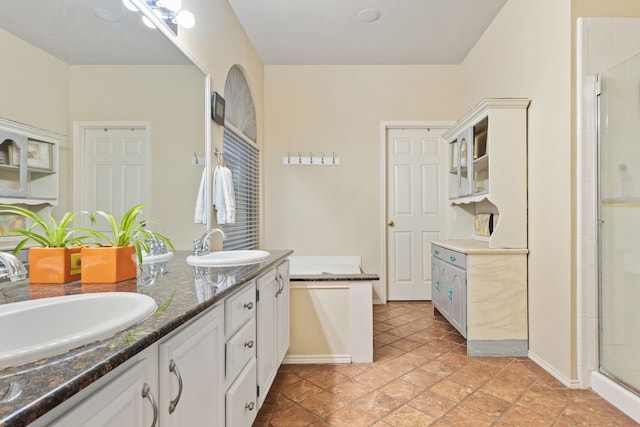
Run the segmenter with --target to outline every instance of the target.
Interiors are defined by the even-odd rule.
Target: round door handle
[[[389,220],[388,222],[387,220],[387,225],[391,227],[394,227],[395,226],[395,222],[393,220]]]

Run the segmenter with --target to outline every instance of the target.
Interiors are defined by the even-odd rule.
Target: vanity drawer
[[[251,319],[236,333],[226,342],[226,372],[227,384],[231,383],[246,364],[250,360],[255,357],[256,351],[256,328],[255,319]]]
[[[437,258],[443,261],[461,268],[466,269],[466,254],[448,249],[434,244],[432,247],[432,255]]]
[[[226,426],[251,426],[258,412],[256,390],[256,361],[252,360],[243,370],[233,384],[226,393]]]
[[[237,294],[231,296],[225,300],[225,336],[229,337],[241,326],[248,320],[255,316],[256,308],[256,291],[255,282],[253,282]]]

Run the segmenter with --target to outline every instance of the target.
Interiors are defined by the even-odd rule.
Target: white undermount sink
[[[269,257],[269,252],[260,250],[232,250],[228,251],[215,251],[201,256],[192,255],[187,258],[187,263],[193,266],[204,267],[213,267],[236,266],[248,265],[258,263],[263,261]]]
[[[56,355],[92,342],[107,338],[140,322],[155,312],[157,306],[154,299],[146,295],[126,292],[106,292],[55,297],[0,305],[0,369],[29,362]]]

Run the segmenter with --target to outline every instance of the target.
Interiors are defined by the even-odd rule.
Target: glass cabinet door
[[[458,161],[457,182],[458,196],[466,196],[472,194],[473,190],[473,128],[471,127],[460,134],[457,139],[457,153]]]
[[[25,197],[27,193],[27,154],[26,150],[28,137],[0,129],[0,197]]]

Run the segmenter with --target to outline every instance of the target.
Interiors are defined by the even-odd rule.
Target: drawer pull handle
[[[142,390],[142,397],[148,399],[150,402],[152,406],[153,410],[153,418],[152,422],[151,427],[155,427],[157,423],[158,417],[158,407],[154,397],[152,393],[151,394],[151,389],[148,383],[144,383]]]
[[[172,359],[169,366],[169,371],[173,373],[177,377],[179,389],[176,398],[170,401],[169,409],[169,413],[172,414],[175,410],[180,400],[183,389],[183,383],[182,378],[176,364],[174,360]]]
[[[254,341],[252,340],[249,341],[244,343],[244,346],[249,348],[250,350],[254,345]]]
[[[456,261],[456,257],[452,256],[449,257],[451,258],[449,258],[451,262],[455,262]]]
[[[438,279],[435,283],[435,287],[437,291],[438,290],[439,292],[440,288],[440,282]]]
[[[434,254],[437,255],[441,254],[440,253],[440,251],[436,249],[435,251],[434,249]]]
[[[253,302],[245,303],[243,307],[249,310],[251,310],[253,307]]]
[[[452,301],[453,289],[449,289],[448,293],[448,297],[449,301]]]
[[[247,410],[251,411],[254,409],[255,405],[255,403],[253,401],[245,405],[245,409],[249,409]]]

